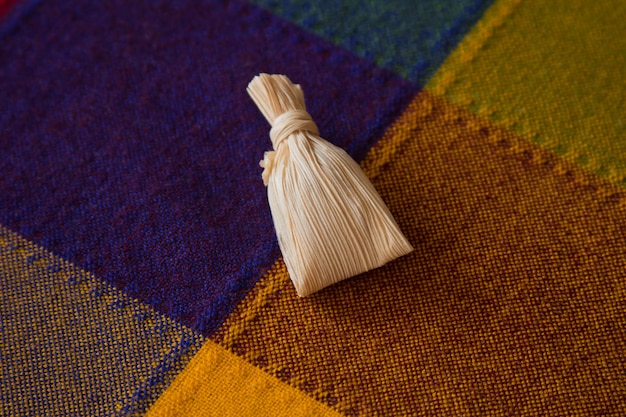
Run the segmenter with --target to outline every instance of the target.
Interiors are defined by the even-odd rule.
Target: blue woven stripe
[[[0,85],[0,123],[2,127],[0,169],[0,223],[104,279],[169,316],[205,334],[211,334],[279,255],[258,162],[270,145],[269,128],[244,90],[248,82],[258,72],[284,73],[303,85],[310,110],[325,138],[346,148],[360,159],[416,92],[416,86],[252,5],[243,2],[124,0],[102,2],[49,0],[42,3],[0,46],[2,81]]]

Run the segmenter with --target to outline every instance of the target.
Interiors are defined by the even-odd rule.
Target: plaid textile
[[[298,0],[216,1],[0,1],[0,416],[63,415],[236,416],[626,415],[626,72],[625,4],[616,1],[464,0],[302,2]],[[324,136],[359,160],[416,250],[411,255],[302,299],[297,297],[280,256],[258,164],[269,144],[268,127],[244,91],[249,80],[259,72],[283,73],[302,85],[309,110]]]

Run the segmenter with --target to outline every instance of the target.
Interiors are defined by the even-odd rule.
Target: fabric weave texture
[[[253,416],[626,415],[626,157],[624,5],[618,1],[461,0],[304,2],[297,0],[158,0],[120,1],[0,0],[0,415],[135,416]],[[415,249],[413,254],[302,299],[297,296],[280,255],[258,162],[271,147],[267,125],[244,90],[251,78],[260,72],[285,74],[304,89],[308,109],[324,138],[345,150],[361,165]]]

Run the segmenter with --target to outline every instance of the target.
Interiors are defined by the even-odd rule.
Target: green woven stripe
[[[6,416],[57,415],[130,415],[141,413],[169,383],[199,348],[203,339],[192,331],[160,315],[82,270],[42,249],[0,226],[0,263],[1,371],[0,397],[2,401],[0,415]]]
[[[345,0],[324,0],[313,2],[303,0],[253,0],[253,2],[365,58],[421,84],[431,77],[447,55],[480,17],[493,0],[422,0],[418,2],[409,2],[402,0],[371,0],[367,1]]]

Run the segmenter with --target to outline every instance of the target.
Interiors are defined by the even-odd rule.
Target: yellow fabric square
[[[204,416],[235,417],[258,416],[291,417],[340,416],[337,412],[307,396],[303,393],[229,352],[213,342],[208,341],[201,349],[173,383],[148,412],[147,417]]]
[[[626,171],[626,29],[626,2],[605,0],[596,1],[576,0],[503,0],[494,4],[426,86],[429,90],[489,118],[523,136],[615,182],[625,185]]]

